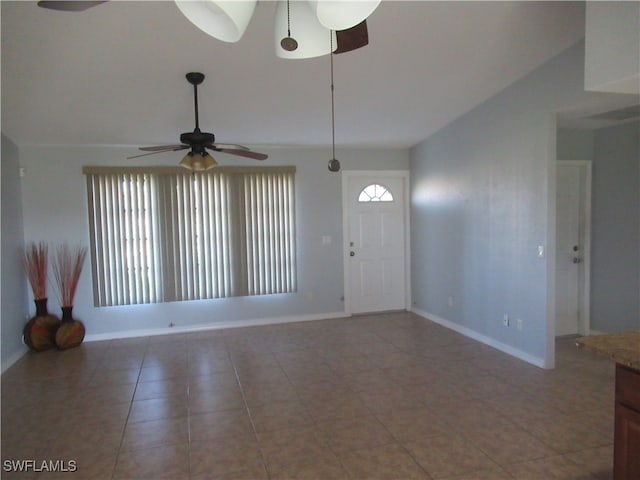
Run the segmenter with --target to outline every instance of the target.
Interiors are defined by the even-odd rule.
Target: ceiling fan
[[[368,45],[368,32],[366,19],[375,9],[382,0],[359,0],[355,1],[333,0],[310,0],[306,2],[285,0],[279,2],[276,11],[276,53],[279,57],[292,59],[309,58],[331,53],[330,48],[336,47],[333,53],[338,54],[352,51]],[[225,42],[236,42],[240,40],[253,14],[257,0],[234,1],[222,0],[188,1],[176,0],[176,4],[182,13],[195,25],[206,33]],[[39,7],[66,12],[80,12],[107,2],[110,0],[91,1],[77,0],[40,0],[36,3]],[[328,40],[329,32],[335,39],[333,47]],[[292,25],[294,28],[294,38],[292,38]]]
[[[216,160],[206,151],[209,150],[259,160],[266,160],[268,155],[252,151],[247,147],[241,145],[216,143],[214,134],[201,131],[199,127],[198,105],[197,86],[204,81],[205,75],[198,72],[191,72],[186,74],[186,79],[194,88],[195,129],[191,132],[185,132],[180,135],[180,144],[143,147],[138,149],[149,153],[127,157],[131,159],[170,151],[190,150],[180,163],[184,167],[194,171],[202,171],[211,168],[217,164]]]

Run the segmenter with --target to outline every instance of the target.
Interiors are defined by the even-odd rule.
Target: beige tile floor
[[[2,478],[42,479],[321,479],[441,479],[602,480],[611,478],[613,423],[613,364],[576,349],[571,338],[557,342],[557,368],[551,372],[536,368],[409,313],[393,313],[343,319],[88,343],[69,351],[26,355],[2,376]],[[7,461],[33,459],[41,471],[43,461],[75,461],[76,472],[8,472]]]

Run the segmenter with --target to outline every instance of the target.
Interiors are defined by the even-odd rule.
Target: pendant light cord
[[[333,31],[330,31],[330,61],[331,83],[331,112],[332,134],[332,159],[335,159],[335,117],[334,94],[334,78],[333,47]]]

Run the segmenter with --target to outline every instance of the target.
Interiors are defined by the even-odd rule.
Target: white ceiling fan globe
[[[176,5],[187,19],[207,34],[225,42],[234,43],[241,39],[255,10],[257,0],[175,0]]]
[[[308,0],[320,23],[328,29],[340,31],[348,29],[360,23],[372,14],[382,0]]]

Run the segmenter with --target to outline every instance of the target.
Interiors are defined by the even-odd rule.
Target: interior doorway
[[[556,260],[555,273],[556,295],[555,327],[556,337],[571,335],[588,335],[590,328],[589,310],[590,274],[591,163],[590,161],[558,161],[557,168],[556,189]]]

